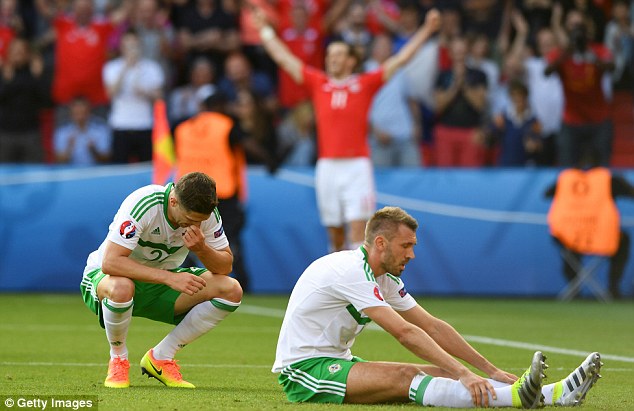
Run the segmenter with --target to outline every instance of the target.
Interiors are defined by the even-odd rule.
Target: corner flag
[[[165,102],[161,99],[157,99],[154,104],[154,120],[152,136],[152,145],[153,149],[152,158],[153,168],[152,183],[162,185],[166,184],[172,177],[175,164],[175,158],[174,147],[167,117]]]

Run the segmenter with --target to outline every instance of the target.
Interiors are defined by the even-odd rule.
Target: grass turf
[[[155,380],[141,376],[138,362],[144,353],[168,333],[171,326],[139,318],[133,319],[128,338],[131,366],[131,389],[118,390],[103,388],[108,358],[108,345],[95,317],[83,304],[79,295],[23,294],[0,294],[0,311],[2,315],[0,326],[0,409],[5,409],[4,400],[28,395],[49,398],[92,396],[97,399],[99,410],[199,410],[266,409],[335,410],[378,409],[382,410],[415,409],[414,404],[372,406],[289,404],[270,370],[274,357],[276,341],[287,296],[245,296],[242,307],[214,330],[188,346],[178,356],[184,377],[198,387],[194,390],[168,389]],[[598,351],[614,359],[604,358],[603,377],[589,393],[583,406],[587,410],[634,410],[634,305],[630,302],[602,304],[591,301],[562,302],[543,300],[527,300],[436,298],[417,299],[431,313],[446,320],[470,340],[480,352],[501,368],[519,374],[528,366],[534,349],[540,349],[547,355],[549,366],[547,383],[561,379],[583,360],[585,355],[557,351],[551,347],[584,352]],[[366,329],[354,345],[354,354],[369,360],[412,361],[418,360],[382,330]],[[504,346],[504,341],[522,342],[530,345]],[[481,337],[495,338],[502,341],[485,341]]]

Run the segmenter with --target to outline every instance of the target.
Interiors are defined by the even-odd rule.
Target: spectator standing
[[[171,23],[168,18],[166,10],[161,7],[157,0],[138,0],[132,3],[128,19],[117,26],[117,33],[111,37],[110,48],[113,50],[119,50],[121,38],[128,29],[133,28],[138,34],[140,41],[141,57],[147,59],[155,61],[162,67],[166,79],[171,79],[173,74],[172,65],[172,58],[174,54],[175,38],[175,32]],[[165,84],[171,84],[169,81]]]
[[[242,142],[246,158],[248,164],[266,165],[270,172],[274,172],[277,168],[278,164],[277,159],[277,138],[273,124],[272,117],[265,107],[261,99],[255,94],[247,89],[240,89],[237,94],[236,99],[232,106],[237,131],[243,135]]]
[[[596,158],[598,166],[608,166],[611,156],[613,133],[609,105],[602,88],[602,78],[605,73],[614,70],[614,65],[611,52],[603,44],[589,42],[588,35],[583,15],[573,10],[567,16],[566,46],[552,50],[547,56],[546,74],[558,73],[562,81],[565,100],[562,129],[557,144],[559,166],[571,167],[579,163],[580,159],[588,155]]]
[[[316,173],[316,186],[318,206],[322,223],[328,230],[331,250],[340,250],[347,246],[355,248],[363,241],[366,221],[372,214],[375,206],[375,198],[372,165],[367,141],[368,129],[366,120],[373,97],[382,84],[393,76],[397,70],[411,60],[416,52],[440,27],[440,14],[435,10],[427,15],[425,23],[399,52],[384,62],[378,70],[358,75],[353,72],[362,60],[356,55],[354,46],[340,41],[330,43],[326,51],[326,72],[307,66],[292,54],[267,23],[261,11],[255,15],[264,47],[276,63],[288,72],[296,82],[308,88],[315,107],[318,137],[318,159]]]
[[[524,64],[531,108],[542,126],[542,150],[537,160],[537,165],[548,166],[554,166],[557,161],[556,142],[561,129],[564,101],[563,87],[557,74],[546,75],[545,70],[547,63],[545,57],[557,46],[554,33],[548,26],[536,31],[536,54],[527,57]]]
[[[93,0],[74,0],[72,7],[72,13],[68,15],[59,14],[54,18],[53,25],[55,33],[55,67],[52,90],[54,102],[59,105],[64,105],[70,102],[75,96],[86,96],[94,107],[101,107],[100,112],[105,111],[105,106],[110,102],[105,90],[101,74],[104,65],[107,59],[107,52],[108,40],[113,30],[113,23],[109,20],[94,16]]]
[[[112,99],[112,105],[108,123],[113,130],[113,163],[125,163],[133,161],[151,161],[152,155],[153,101],[162,95],[162,88],[164,84],[164,77],[160,66],[154,61],[142,58],[140,52],[140,42],[137,34],[134,30],[130,30],[122,37],[121,48],[121,57],[109,61],[103,68],[103,78]]]
[[[262,72],[255,71],[246,56],[238,51],[228,56],[225,63],[224,75],[218,83],[218,87],[225,95],[232,106],[237,100],[239,91],[245,90],[250,91],[262,99],[264,105],[270,113],[276,113],[278,106],[278,101],[275,92],[275,88],[269,77]],[[229,111],[233,111],[232,107]]]
[[[107,124],[101,119],[91,115],[91,108],[90,103],[86,98],[77,97],[70,104],[70,122],[58,128],[54,134],[54,148],[57,162],[82,166],[99,164],[108,162],[111,155],[111,131]]]
[[[278,156],[281,160],[282,165],[291,166],[314,166],[316,160],[315,129],[315,120],[313,107],[311,101],[305,101],[297,105],[286,114],[278,128],[277,132],[278,136]]]
[[[0,68],[0,162],[27,163],[41,163],[44,159],[44,154],[39,119],[40,109],[48,97],[49,84],[46,80],[42,59],[38,56],[33,55],[28,42],[22,38],[14,38],[10,43],[6,62]]]
[[[529,104],[528,89],[524,84],[518,81],[512,81],[508,88],[509,95],[511,104],[505,107],[504,111],[494,116],[491,125],[491,132],[495,142],[499,143],[500,151],[497,164],[502,167],[520,167],[536,163],[535,159],[541,148],[541,125],[532,111]]]
[[[0,67],[6,58],[7,58],[9,45],[14,37],[22,35],[24,31],[24,23],[22,18],[18,12],[16,0],[0,0]]]
[[[322,67],[324,55],[324,39],[320,30],[309,25],[309,10],[308,5],[304,2],[296,2],[292,7],[290,14],[291,25],[280,31],[280,38],[284,42],[291,52],[306,64],[315,67]],[[308,91],[304,88],[298,87],[291,77],[282,69],[278,69],[278,93],[281,106],[286,109],[289,109],[301,102],[309,99]]]
[[[604,44],[612,53],[614,57],[615,68],[612,74],[612,81],[615,89],[622,90],[630,90],[634,84],[632,76],[633,72],[632,64],[634,63],[634,26],[630,18],[628,5],[627,1],[620,0],[613,3],[612,18],[607,25],[604,40]]]
[[[180,20],[176,22],[178,29],[178,41],[186,55],[187,64],[199,56],[204,56],[210,59],[218,70],[222,70],[224,66],[224,61],[228,53],[239,50],[240,43],[238,17],[227,13],[223,9],[219,0],[193,0],[182,12]]]
[[[215,71],[214,67],[210,60],[204,57],[200,57],[192,62],[189,77],[189,83],[176,88],[171,91],[169,97],[169,119],[173,128],[183,121],[195,115],[199,112],[199,108],[200,102],[197,94],[202,87],[208,86],[214,83]]]
[[[452,63],[452,69],[441,71],[438,76],[435,89],[435,109],[437,116],[437,122],[435,128],[435,141],[437,162],[437,166],[454,166],[475,167],[484,165],[484,151],[478,140],[487,112],[487,82],[485,73],[475,68],[471,68],[466,65],[467,49],[467,42],[461,37],[453,39],[450,45],[450,55]]]
[[[392,167],[396,166],[417,167],[421,165],[421,150],[420,146],[422,135],[420,115],[420,110],[417,103],[407,95],[408,85],[405,70],[399,70],[389,81],[384,84],[374,97],[369,114],[371,157],[374,165],[380,167]],[[372,49],[371,58],[365,65],[367,70],[376,69],[392,55],[392,42],[387,35],[379,35],[374,38]]]

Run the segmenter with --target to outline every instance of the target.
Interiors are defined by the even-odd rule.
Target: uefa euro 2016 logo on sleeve
[[[136,228],[132,221],[128,220],[128,221],[123,222],[120,227],[120,234],[123,238],[128,239],[133,238],[136,233]]]

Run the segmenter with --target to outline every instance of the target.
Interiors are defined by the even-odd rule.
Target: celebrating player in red
[[[428,11],[425,22],[403,47],[374,71],[357,75],[354,70],[361,62],[352,45],[339,41],[330,42],[326,50],[325,62],[326,72],[307,66],[289,50],[287,46],[278,38],[273,28],[267,24],[264,13],[254,6],[254,19],[264,47],[273,60],[297,82],[307,89],[315,107],[318,138],[318,159],[316,169],[316,193],[321,222],[327,227],[332,251],[345,249],[347,239],[349,248],[357,248],[363,243],[366,220],[375,212],[375,192],[372,165],[369,156],[367,116],[374,94],[395,72],[412,58],[418,49],[423,44],[440,28],[440,15],[436,9]],[[346,239],[346,227],[349,233]]]

